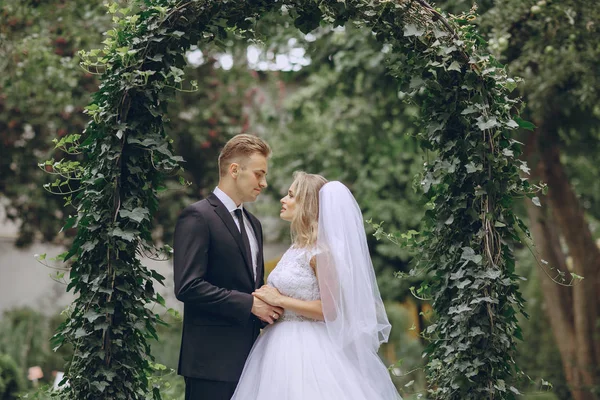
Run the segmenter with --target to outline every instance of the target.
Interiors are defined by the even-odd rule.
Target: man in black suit
[[[176,297],[184,303],[183,333],[178,372],[186,378],[186,400],[229,400],[234,392],[246,359],[263,324],[274,322],[283,311],[252,296],[252,292],[264,284],[264,264],[262,246],[262,228],[259,220],[243,208],[243,203],[255,201],[262,190],[267,187],[266,177],[268,170],[267,160],[271,151],[268,145],[258,137],[244,134],[235,136],[225,146],[219,156],[219,183],[215,191],[206,198],[187,207],[181,214],[176,225],[174,243],[174,280]]]

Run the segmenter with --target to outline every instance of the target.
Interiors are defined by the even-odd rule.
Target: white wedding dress
[[[376,375],[379,382],[385,382],[385,388],[373,386],[373,381],[359,371],[355,363],[332,342],[325,322],[313,320],[286,310],[281,318],[275,323],[266,327],[257,340],[247,360],[238,385],[232,400],[391,400],[401,399],[393,386],[387,369],[374,352],[373,357],[377,359],[371,364],[369,376]],[[290,247],[267,279],[267,284],[278,289],[285,296],[308,301],[320,299],[319,285],[313,269],[310,265],[310,258],[315,254],[307,249]]]

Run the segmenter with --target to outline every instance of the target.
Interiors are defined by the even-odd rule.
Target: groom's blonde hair
[[[221,151],[218,158],[219,176],[222,177],[226,175],[231,164],[235,162],[240,163],[246,158],[251,156],[256,153],[263,155],[265,158],[269,158],[271,154],[271,148],[265,141],[257,136],[249,134],[238,134],[229,140]]]
[[[308,174],[302,171],[296,171],[293,176],[294,180],[291,186],[291,189],[296,199],[296,212],[291,223],[291,232],[293,244],[299,247],[309,247],[316,243],[317,238],[319,211],[319,190],[328,182],[324,177],[314,174]]]

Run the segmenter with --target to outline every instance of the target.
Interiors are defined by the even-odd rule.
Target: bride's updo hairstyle
[[[302,171],[296,171],[293,176],[294,180],[290,188],[294,194],[296,201],[296,211],[291,224],[292,243],[298,247],[307,247],[316,244],[317,237],[319,210],[319,190],[328,182],[324,177],[314,174],[308,174]]]

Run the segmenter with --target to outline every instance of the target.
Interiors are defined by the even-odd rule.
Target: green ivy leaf
[[[515,91],[513,90],[517,88],[517,83],[514,79],[510,78],[507,79],[505,84],[508,91],[509,92]]]
[[[472,248],[468,247],[464,247],[462,248],[463,252],[461,256],[461,259],[474,262],[476,264],[480,264],[482,260],[482,256],[475,253],[475,252]]]
[[[90,310],[84,314],[83,317],[84,318],[88,320],[89,322],[93,322],[97,319],[103,315],[96,312],[94,310]]]
[[[479,164],[476,165],[475,163],[471,161],[471,162],[466,165],[466,170],[468,174],[483,170],[483,165]]]
[[[521,128],[532,131],[535,129],[535,125],[532,123],[528,121],[526,121],[518,117],[515,117],[514,119],[518,124]]]
[[[80,328],[76,330],[74,335],[75,339],[78,339],[88,335],[85,329],[84,328]]]
[[[164,307],[166,306],[165,301],[165,299],[158,293],[156,293],[156,302]]]
[[[417,24],[406,24],[404,27],[404,36],[407,37],[414,36],[419,37],[423,35],[424,34],[424,30],[416,25]]]
[[[117,227],[111,232],[111,236],[118,237],[124,240],[129,242],[133,242],[135,238],[135,232],[131,231],[123,231],[121,228]]]
[[[457,288],[461,289],[465,289],[464,288],[472,283],[472,281],[468,279],[466,279],[457,284]]]
[[[461,72],[461,67],[458,61],[453,61],[449,67],[448,66],[448,70],[457,71],[457,72]]]
[[[518,128],[519,126],[519,125],[515,120],[511,119],[505,124],[509,127],[512,128]]]
[[[140,207],[138,207],[130,211],[123,209],[119,211],[120,216],[124,218],[128,218],[139,223],[141,223],[144,219],[148,219],[149,211],[148,209]]]
[[[498,126],[499,125],[497,120],[496,117],[487,118],[484,116],[480,116],[477,120],[477,126],[478,126],[480,130],[486,130],[491,129]]]

